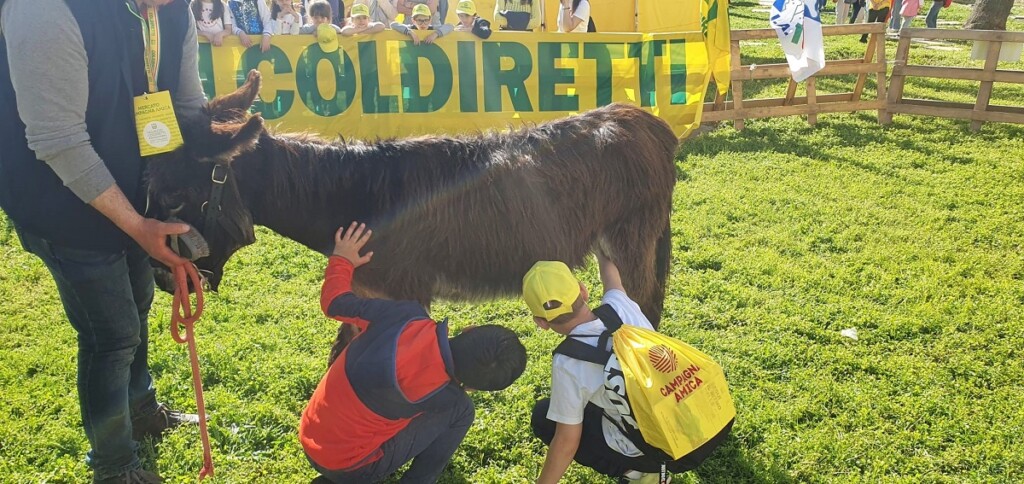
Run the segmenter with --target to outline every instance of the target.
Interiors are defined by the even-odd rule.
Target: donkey
[[[619,266],[625,288],[656,326],[660,319],[671,253],[670,212],[676,177],[674,158],[679,140],[664,121],[633,106],[615,104],[564,119],[509,132],[456,136],[426,136],[370,142],[328,142],[306,134],[274,134],[265,129],[263,118],[247,113],[259,89],[260,73],[252,71],[246,83],[233,93],[211,100],[199,118],[181,120],[184,146],[148,161],[147,178],[153,216],[174,216],[197,227],[210,244],[210,255],[196,262],[216,291],[226,262],[236,250],[255,241],[253,224],[262,225],[313,250],[330,255],[335,230],[354,221],[365,221],[374,234],[367,248],[375,252],[374,260],[355,273],[353,289],[363,295],[416,300],[427,306],[436,298],[470,301],[520,294],[522,277],[536,260],[559,260],[578,268],[593,250],[601,249]]]

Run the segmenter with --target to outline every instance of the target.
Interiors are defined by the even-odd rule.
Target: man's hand
[[[433,44],[435,40],[439,37],[437,32],[435,32],[426,37],[423,41],[427,44]]]
[[[181,223],[167,223],[151,218],[140,218],[136,223],[126,228],[125,232],[133,239],[153,258],[170,268],[190,262],[176,254],[167,246],[167,237],[171,235],[179,235],[188,232],[189,225]]]
[[[412,39],[413,44],[417,46],[421,44],[421,40],[419,36],[415,31],[411,30],[409,31],[410,35]]]
[[[269,51],[271,44],[271,36],[269,35],[264,34],[262,37],[261,46],[261,51],[265,53],[265,52]]]
[[[357,223],[354,220],[347,230],[342,227],[338,229],[335,235],[335,247],[331,255],[343,257],[350,261],[355,269],[369,262],[373,255],[372,251],[360,256],[359,252],[366,245],[372,234],[372,230],[366,228],[365,223]]]
[[[238,36],[240,41],[243,46],[243,47],[248,48],[252,46],[252,41],[249,36],[249,35],[244,32],[240,32]]]
[[[186,233],[189,229],[188,224],[178,223],[170,224],[141,216],[130,203],[116,184],[111,186],[89,203],[135,241],[153,258],[170,268],[187,263],[187,260],[177,255],[166,246],[167,236]]]

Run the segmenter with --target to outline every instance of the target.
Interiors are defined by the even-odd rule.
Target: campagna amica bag
[[[569,336],[553,351],[573,358],[605,365],[605,389],[622,418],[612,422],[645,454],[656,454],[667,460],[675,460],[691,453],[714,439],[716,444],[722,440],[736,413],[722,368],[707,355],[679,340],[651,330],[625,324],[610,306],[603,305],[593,310],[609,330],[599,337],[597,348]],[[612,351],[606,351],[609,336],[612,343]]]

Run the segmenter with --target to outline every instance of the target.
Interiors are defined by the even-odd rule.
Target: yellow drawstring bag
[[[626,391],[634,416],[644,440],[649,444],[664,451],[674,459],[687,455],[720,433],[735,417],[736,413],[722,368],[705,354],[679,340],[654,331],[626,324],[612,334],[613,350],[619,361],[626,385]]]
[[[569,336],[553,352],[603,365],[605,370],[605,389],[622,418],[612,422],[646,454],[654,453],[665,460],[676,460],[693,452],[710,441],[715,441],[697,455],[705,457],[727,436],[736,413],[722,368],[704,353],[679,340],[654,331],[623,323],[611,306],[603,305],[593,310],[609,330],[599,338],[596,348]],[[612,352],[606,349],[610,337]]]

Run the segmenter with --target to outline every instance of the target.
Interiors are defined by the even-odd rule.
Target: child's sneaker
[[[659,484],[660,474],[656,472],[654,473],[642,473],[638,471],[632,471],[632,470],[625,473],[618,481],[619,484]],[[671,475],[668,475],[664,484],[669,484],[672,479]]]

